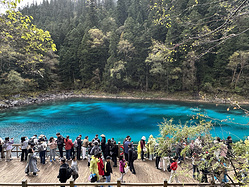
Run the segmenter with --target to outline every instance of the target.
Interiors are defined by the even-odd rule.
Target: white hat
[[[103,134],[99,136],[104,137],[106,136]]]
[[[144,136],[140,139],[145,140],[146,140],[146,137]]]

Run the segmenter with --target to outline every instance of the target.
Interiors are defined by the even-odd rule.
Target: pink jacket
[[[56,149],[57,147],[57,143],[54,139],[51,143],[49,140],[48,145],[49,147],[50,145],[50,149]]]
[[[126,164],[125,160],[124,159],[119,161],[120,162],[120,166],[119,169],[121,173],[125,173],[124,168]]]

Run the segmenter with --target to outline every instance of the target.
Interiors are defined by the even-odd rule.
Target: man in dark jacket
[[[63,153],[64,139],[60,134],[61,133],[58,133],[56,134],[57,138],[57,143],[60,154],[60,158],[63,158]]]
[[[69,168],[69,166],[66,162],[65,164],[65,159],[63,158],[62,157],[60,162],[61,164],[59,171],[59,175],[57,177],[61,183],[66,183],[67,179],[67,168]],[[66,186],[62,186],[60,187],[64,187]]]
[[[102,137],[101,142],[101,149],[104,155],[105,160],[106,159],[106,155],[107,157],[105,148],[106,146],[106,139],[104,134],[102,134],[101,137]]]
[[[110,153],[113,161],[114,163],[113,167],[117,167],[117,163],[118,149],[118,145],[116,145],[116,141],[114,141],[113,144],[113,146]]]
[[[128,164],[130,167],[130,171],[134,174],[136,174],[134,166],[133,162],[134,164],[133,155],[133,151],[132,144],[129,144],[128,147],[128,163],[130,164]]]
[[[104,167],[104,173],[106,178],[106,182],[110,182],[111,180],[111,176],[112,170],[110,162],[110,156],[108,156],[107,155],[106,160]],[[111,185],[107,186],[110,187],[110,186]]]
[[[129,136],[127,140],[124,144],[124,150],[125,156],[125,160],[128,160],[128,149],[129,149],[128,145],[132,143],[131,142],[130,143],[131,139]]]
[[[82,140],[81,139],[82,135],[80,135],[76,138],[77,144],[77,160],[83,160],[80,158],[81,152]]]
[[[95,138],[93,138],[92,143],[95,143],[93,142],[98,141],[98,144],[100,144],[100,139],[98,137],[98,133],[97,135],[96,133]]]

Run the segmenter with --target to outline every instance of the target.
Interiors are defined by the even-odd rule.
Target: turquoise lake
[[[234,140],[243,139],[249,135],[249,116],[246,116],[244,112],[240,110],[234,110],[230,106],[230,111],[226,111],[229,105],[204,104],[189,102],[161,101],[122,100],[100,99],[71,99],[67,100],[50,102],[44,104],[21,107],[21,108],[7,110],[0,113],[0,137],[4,138],[7,136],[15,138],[15,142],[18,143],[21,136],[26,136],[30,137],[35,134],[39,135],[44,134],[49,138],[59,132],[64,136],[68,135],[74,140],[80,133],[84,137],[88,134],[90,141],[97,134],[105,134],[107,139],[113,137],[118,141],[122,141],[127,135],[131,136],[134,142],[139,141],[143,135],[148,139],[150,133],[157,137],[159,133],[158,125],[165,119],[174,119],[174,123],[190,121],[193,123],[196,121],[191,120],[193,115],[200,113],[212,119],[213,117],[214,127],[211,133],[214,137],[218,136],[225,139],[230,134]],[[218,120],[226,120],[226,121],[221,122]],[[248,109],[248,105],[243,107]]]

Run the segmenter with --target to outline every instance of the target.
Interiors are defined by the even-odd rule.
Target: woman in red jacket
[[[69,161],[70,160],[71,150],[74,145],[73,144],[71,138],[70,140],[68,135],[65,140],[64,138],[65,147],[66,151],[66,159]]]

